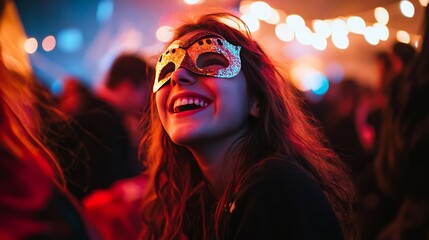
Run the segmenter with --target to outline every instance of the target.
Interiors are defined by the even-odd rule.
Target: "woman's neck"
[[[201,140],[187,145],[188,149],[192,152],[203,174],[211,186],[215,195],[220,197],[226,188],[226,187],[231,180],[233,171],[233,162],[230,154],[233,148],[237,147],[237,143],[245,134],[247,130],[247,126],[232,134],[215,138]]]
[[[229,181],[231,180],[233,163],[229,153],[236,143],[242,136],[234,137],[236,138],[227,139],[223,139],[219,141],[205,141],[205,144],[198,144],[197,143],[198,147],[188,147],[193,154],[199,166],[201,171],[212,188],[215,195],[220,197],[225,189]]]
[[[230,170],[229,163],[225,161],[226,151],[199,151],[191,150],[196,159],[200,169],[210,185],[215,195],[217,196],[221,196],[229,180],[232,173]]]

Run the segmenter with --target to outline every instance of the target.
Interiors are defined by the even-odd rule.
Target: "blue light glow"
[[[53,94],[57,96],[61,94],[63,90],[63,84],[61,80],[58,80],[54,81],[51,85],[51,91]]]
[[[317,95],[323,95],[328,91],[329,87],[329,82],[325,76],[321,74],[319,77],[318,82],[319,83],[317,87],[317,88],[312,89],[313,93]]]
[[[114,4],[113,1],[109,0],[103,0],[99,2],[97,9],[96,17],[98,22],[103,23],[109,20],[111,17],[113,13],[114,8]]]
[[[83,37],[81,31],[77,29],[71,28],[63,30],[58,34],[57,41],[58,39],[58,46],[62,51],[67,52],[69,53],[78,51],[81,47],[83,42]]]

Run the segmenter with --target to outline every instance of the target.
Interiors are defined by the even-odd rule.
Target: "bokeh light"
[[[362,34],[365,32],[366,24],[364,20],[361,17],[357,16],[352,16],[347,19],[347,25],[351,32],[358,34]]]
[[[280,15],[279,11],[278,11],[274,9],[272,9],[272,14],[270,18],[265,20],[267,23],[272,24],[278,24],[280,20]]]
[[[414,6],[411,2],[406,0],[402,0],[400,3],[400,9],[403,15],[409,18],[412,18],[414,15],[415,11]]]
[[[277,25],[276,24],[275,30],[276,36],[281,40],[287,42],[292,41],[294,38],[294,33],[290,27],[285,23],[281,23]]]
[[[63,91],[63,82],[60,80],[57,80],[53,81],[50,87],[51,92],[55,95],[57,96],[61,94]]]
[[[260,28],[260,24],[258,19],[252,15],[248,14],[245,14],[241,16],[241,20],[243,20],[244,24],[245,22],[251,32],[255,32],[256,31]]]
[[[375,23],[373,26],[376,33],[379,39],[379,40],[386,41],[388,39],[389,35],[389,30],[386,25],[379,23]]]
[[[203,1],[199,0],[184,0],[184,4],[185,3],[189,5],[194,5],[199,3]]]
[[[295,32],[295,36],[298,42],[304,45],[311,45],[312,41],[312,33],[310,29],[307,27],[305,26],[300,29],[299,29]]]
[[[374,11],[374,15],[378,23],[380,23],[386,25],[389,21],[389,14],[387,10],[385,8],[381,7],[376,7]]]
[[[156,32],[156,37],[159,41],[164,42],[168,42],[172,40],[174,32],[173,33],[173,28],[170,26],[162,26],[158,28]]]
[[[314,78],[313,83],[313,85],[311,89],[314,94],[319,95],[323,95],[328,91],[329,87],[329,82],[326,76],[324,75],[320,72],[315,72],[312,77]]]
[[[38,43],[36,39],[34,38],[29,38],[25,41],[24,46],[25,51],[29,54],[32,54],[37,51],[38,45]]]
[[[317,50],[321,50],[319,51],[325,50],[327,46],[327,42],[326,38],[318,34],[313,34],[312,42],[311,45]]]
[[[250,4],[250,13],[257,18],[265,21],[271,18],[273,14],[272,7],[271,9],[270,5],[265,2],[261,1],[257,1]]]
[[[380,39],[377,32],[375,28],[371,26],[368,26],[366,29],[365,34],[364,32],[364,37],[367,42],[372,45],[377,45],[379,43]]]
[[[242,1],[240,2],[239,11],[243,14],[249,14],[250,12],[250,6],[252,3],[252,1]]]
[[[337,47],[339,49],[343,49],[343,50],[348,48],[349,44],[349,40],[347,36],[346,35],[334,34],[331,36],[334,46]]]
[[[291,28],[293,30],[296,32],[300,30],[304,27],[305,27],[305,23],[304,19],[301,16],[294,14],[290,15],[289,14],[286,18],[286,22]]]
[[[62,51],[71,53],[76,51],[80,49],[83,43],[83,36],[80,30],[72,28],[68,28],[70,29],[65,29],[63,30],[58,34],[57,41],[58,46]]]
[[[114,9],[114,4],[112,0],[102,0],[104,1],[100,1],[97,8],[96,17],[98,22],[103,23],[109,20],[111,17],[113,13]]]
[[[402,30],[398,30],[400,31],[397,31],[396,36],[397,40],[400,42],[408,44],[410,43],[410,36],[408,32]]]
[[[347,25],[345,21],[341,19],[336,19],[331,23],[332,35],[340,35],[347,36],[349,32],[348,26]]]
[[[429,0],[419,0],[420,4],[424,7],[426,7],[428,4]]]
[[[56,44],[56,40],[54,36],[50,35],[50,36],[45,37],[43,41],[42,42],[42,48],[46,51],[48,52],[53,50],[55,48]]]
[[[318,19],[313,21],[313,26],[314,32],[326,38],[327,38],[330,36],[331,32],[331,28],[328,22]]]

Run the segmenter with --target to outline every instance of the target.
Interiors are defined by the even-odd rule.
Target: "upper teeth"
[[[205,101],[206,100],[195,98],[179,98],[175,100],[173,107],[175,109],[180,106],[191,104],[198,105],[196,106],[204,107],[208,105]]]

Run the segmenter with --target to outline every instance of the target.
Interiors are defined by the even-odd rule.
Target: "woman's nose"
[[[171,78],[170,83],[172,87],[176,86],[177,84],[182,85],[190,85],[194,84],[197,80],[192,72],[182,67],[179,67],[178,69],[171,74]]]

